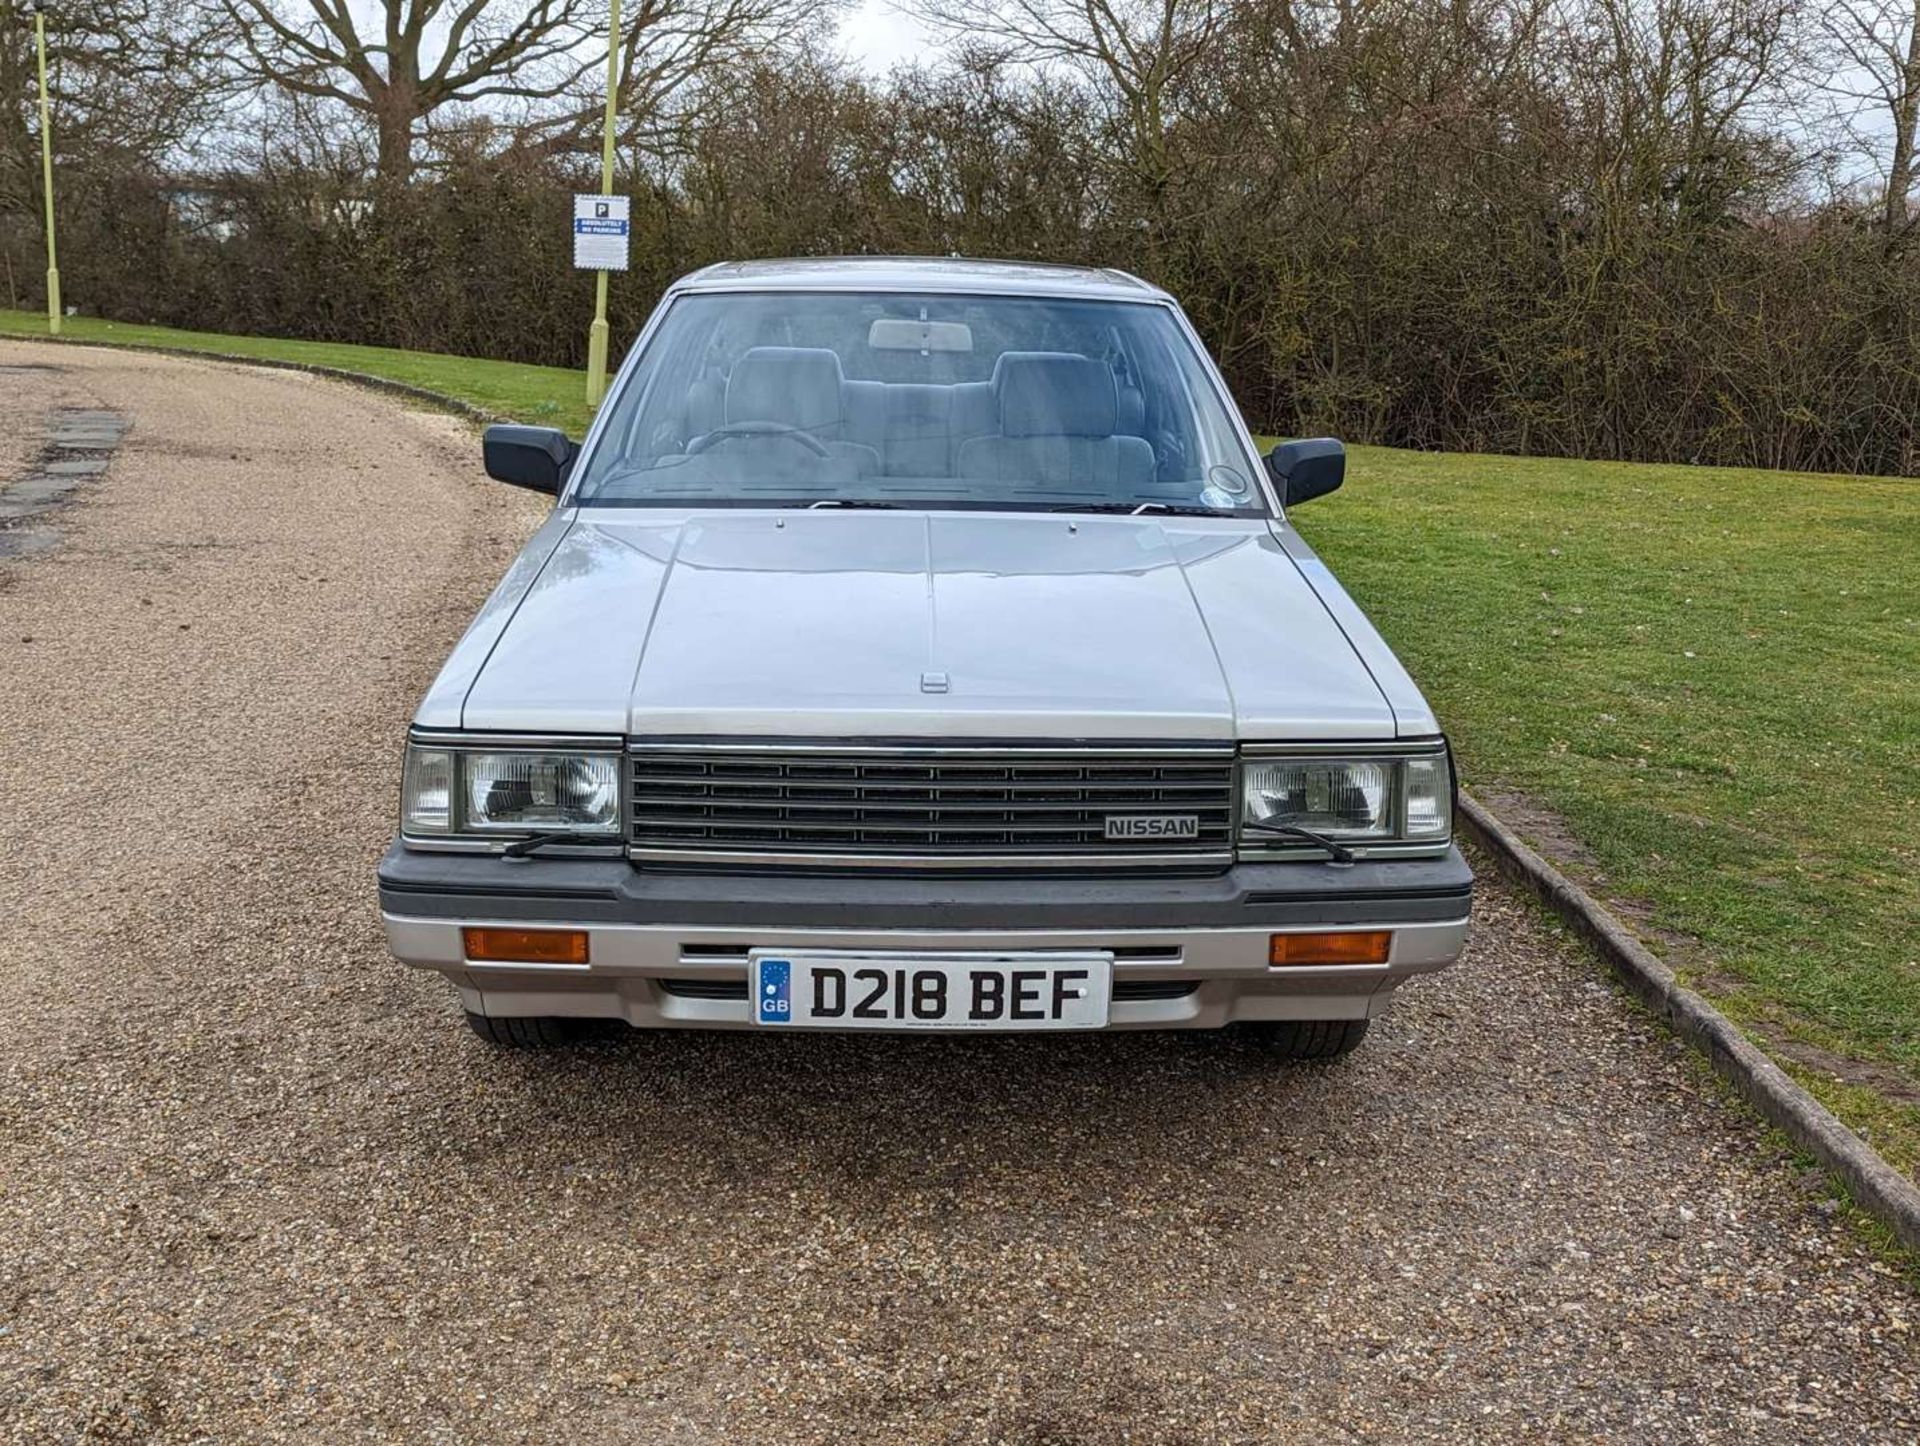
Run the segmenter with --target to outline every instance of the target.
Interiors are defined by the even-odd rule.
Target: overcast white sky
[[[849,12],[841,26],[838,37],[839,46],[848,56],[872,74],[883,75],[895,65],[926,57],[938,45],[921,25],[886,0],[859,0],[856,8]]]

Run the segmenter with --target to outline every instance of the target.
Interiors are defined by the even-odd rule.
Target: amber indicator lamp
[[[1270,966],[1383,964],[1388,960],[1392,938],[1392,931],[1382,931],[1275,934],[1270,939]]]
[[[464,948],[467,958],[475,962],[586,965],[589,961],[589,934],[583,930],[534,929],[471,926],[463,929]]]

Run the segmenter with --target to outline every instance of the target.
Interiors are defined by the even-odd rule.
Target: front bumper
[[[1111,950],[1115,959],[1111,1028],[1210,1028],[1245,1020],[1362,1018],[1381,1012],[1404,979],[1443,967],[1459,956],[1468,928],[1472,875],[1456,848],[1439,859],[1363,862],[1344,868],[1308,863],[1248,863],[1202,877],[940,878],[863,875],[770,876],[637,870],[623,860],[532,859],[412,852],[394,844],[380,865],[380,900],[390,948],[401,962],[445,973],[476,1014],[617,1017],[642,1027],[750,1028],[746,959],[751,948],[839,948],[893,952]],[[461,929],[485,924],[570,926],[590,931],[590,963],[583,965],[484,964],[466,958]],[[1387,964],[1274,968],[1268,964],[1270,935],[1337,928],[1393,931]]]

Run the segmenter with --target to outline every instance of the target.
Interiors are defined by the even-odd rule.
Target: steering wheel
[[[794,425],[772,420],[746,420],[722,425],[693,440],[686,448],[687,456],[702,454],[720,440],[730,437],[766,437],[792,441],[803,446],[818,457],[826,458],[832,455],[828,447],[805,430]]]

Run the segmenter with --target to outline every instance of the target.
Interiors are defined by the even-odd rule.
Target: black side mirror
[[[1286,442],[1276,446],[1265,458],[1267,469],[1279,492],[1283,506],[1292,506],[1327,494],[1341,487],[1344,478],[1345,456],[1343,443],[1331,437]]]
[[[483,451],[485,470],[490,477],[514,485],[552,494],[559,492],[577,451],[576,445],[557,429],[511,424],[498,424],[487,427],[483,435]]]

